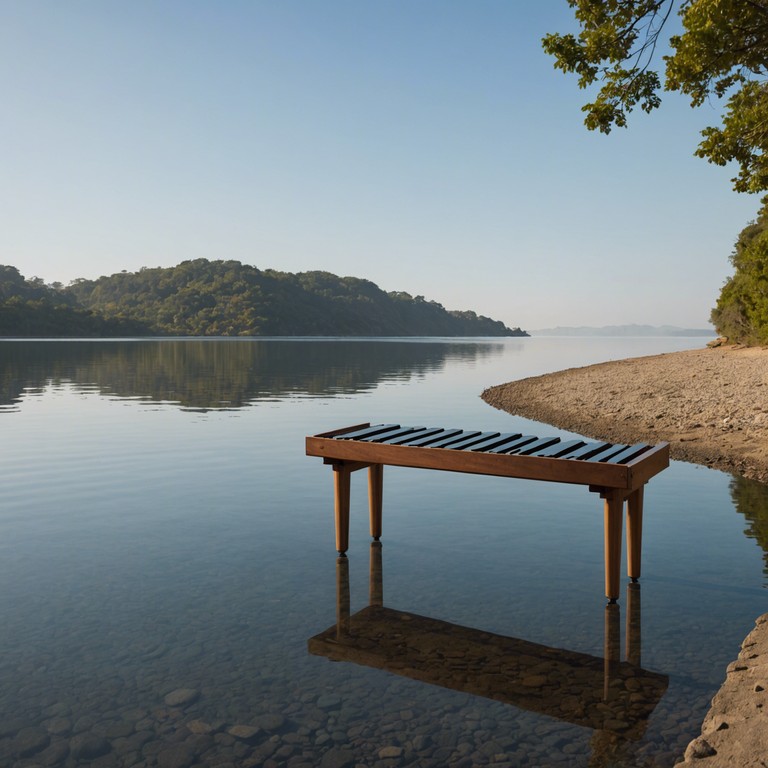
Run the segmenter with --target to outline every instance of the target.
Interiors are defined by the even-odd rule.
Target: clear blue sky
[[[540,50],[544,33],[574,28],[567,0],[129,0],[1,0],[0,54],[3,118],[0,122],[0,261],[52,282],[177,263],[191,258],[226,259],[287,271],[323,270],[370,279],[386,290],[403,290],[441,302],[449,309],[469,309],[530,329],[561,325],[645,323],[706,327],[710,310],[730,269],[728,258],[737,234],[756,212],[760,199],[733,193],[729,180],[734,173],[693,156],[701,128],[718,121],[718,103],[694,111],[676,93],[667,96],[660,112],[635,115],[630,127],[607,137],[584,129],[580,107],[587,95]]]

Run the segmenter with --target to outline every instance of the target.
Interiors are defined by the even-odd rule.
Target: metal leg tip
[[[634,583],[638,583],[639,581],[639,577],[631,577],[631,582]]]
[[[617,603],[618,599],[619,598],[608,598],[608,604],[612,605]]]
[[[374,541],[379,542],[380,540],[380,536],[375,536],[373,537]]]
[[[338,554],[339,557],[345,558],[347,557],[346,552],[339,551]]]

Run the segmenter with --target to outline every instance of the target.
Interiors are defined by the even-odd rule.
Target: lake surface
[[[671,766],[695,734],[730,661],[765,606],[768,487],[677,461],[646,487],[642,587],[622,595],[617,609],[607,610],[603,594],[602,501],[582,487],[386,467],[382,548],[370,547],[365,471],[353,475],[349,558],[338,562],[334,548],[332,476],[321,460],[304,456],[304,436],[359,422],[409,423],[562,435],[568,434],[494,410],[479,399],[483,388],[513,379],[606,360],[702,346],[702,339],[545,339],[0,341],[0,764],[12,766],[428,766]],[[368,602],[383,603],[376,623],[363,625]],[[335,663],[326,657],[334,647],[348,656]]]

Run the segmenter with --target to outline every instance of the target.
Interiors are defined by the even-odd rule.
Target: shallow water
[[[368,606],[370,557],[364,472],[353,477],[349,562],[339,567],[334,549],[331,470],[304,455],[304,435],[367,421],[519,430],[541,435],[565,433],[494,410],[478,398],[485,387],[519,377],[605,360],[700,346],[699,339],[532,339],[497,340],[196,340],[0,343],[0,468],[2,472],[0,559],[0,764],[77,766],[356,765],[671,766],[697,731],[728,664],[765,605],[766,486],[677,461],[647,486],[642,588],[633,597],[633,630],[626,628],[629,600],[623,593],[617,614],[607,614],[603,595],[601,501],[580,487],[386,467],[381,589],[384,605],[404,621],[428,619],[400,655],[368,639],[365,658],[335,663],[307,651],[310,639],[336,625],[338,601],[353,614]],[[601,677],[585,670],[616,668],[617,643],[664,685],[634,700],[643,717],[631,723],[606,704],[601,728],[577,711]],[[512,693],[506,675],[523,657],[527,642],[547,650],[557,664],[524,668],[529,689],[549,692],[538,704]],[[478,672],[472,654],[479,641],[506,655],[489,689],[488,664]],[[429,668],[415,669],[414,646],[430,636]],[[564,699],[573,705],[568,712],[545,703]]]

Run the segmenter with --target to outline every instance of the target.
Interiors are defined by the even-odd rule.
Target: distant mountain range
[[[714,330],[701,328],[693,329],[667,325],[657,326],[634,324],[627,325],[616,325],[597,327],[582,326],[574,327],[559,327],[534,330],[530,331],[531,336],[591,336],[646,337],[686,337],[690,336],[701,337],[713,337],[717,335]]]

